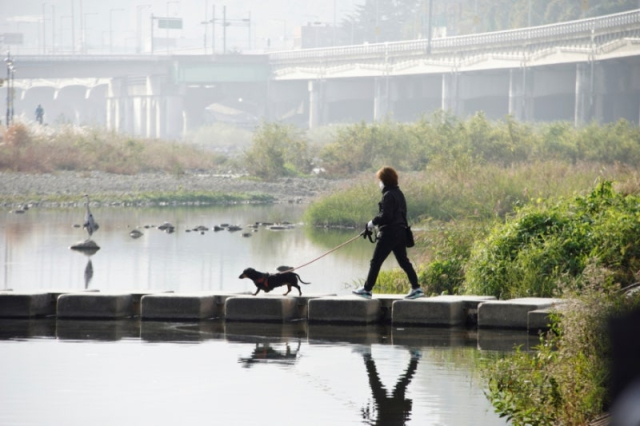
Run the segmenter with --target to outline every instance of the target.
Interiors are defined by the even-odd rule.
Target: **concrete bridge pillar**
[[[324,124],[323,119],[325,105],[324,94],[324,90],[325,82],[322,80],[313,80],[308,82],[309,100],[309,120],[308,125],[310,129],[317,127]]]
[[[534,102],[533,91],[533,73],[526,67],[510,70],[509,81],[509,101],[508,114],[512,116],[519,121],[533,121]]]
[[[156,76],[148,76],[146,79],[146,101],[144,105],[145,107],[142,113],[146,112],[146,117],[144,121],[146,125],[146,130],[145,135],[149,138],[159,138],[163,134],[161,110],[161,99],[159,95],[161,91],[161,84],[160,79]]]
[[[147,76],[143,85],[141,85],[140,94],[135,104],[139,111],[133,114],[133,102],[132,105],[132,117],[136,116],[140,118],[135,122],[135,126],[140,128],[142,134],[150,138],[178,138],[182,136],[183,132],[183,113],[184,105],[182,93],[179,87],[169,83],[166,76]],[[131,122],[132,128],[134,127],[133,121]]]
[[[378,121],[382,120],[390,113],[389,109],[390,99],[390,80],[388,76],[376,77],[374,83],[374,108],[373,115],[374,121]]]
[[[449,112],[455,115],[460,115],[463,111],[462,105],[460,100],[459,91],[459,85],[460,73],[453,71],[455,72],[446,73],[442,75],[442,103],[441,107],[443,111]]]
[[[123,107],[122,103],[123,93],[123,88],[124,84],[123,80],[114,78],[109,81],[107,93],[107,114],[106,119],[107,129],[111,131],[118,132],[122,131]]]
[[[595,77],[594,70],[594,62],[589,62],[587,63],[578,63],[576,66],[575,93],[575,105],[574,126],[579,127],[588,123],[594,118],[593,114],[594,110],[594,81]]]
[[[147,96],[138,96],[132,100],[133,107],[132,115],[133,113],[133,132],[135,135],[146,136],[147,127],[146,123],[147,117]]]

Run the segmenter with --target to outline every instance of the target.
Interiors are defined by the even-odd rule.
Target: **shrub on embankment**
[[[18,122],[6,130],[3,136],[3,143],[0,147],[0,170],[36,173],[61,170],[88,171],[94,170],[120,174],[135,174],[141,172],[160,171],[179,174],[187,170],[201,169],[214,170],[219,168],[226,160],[219,155],[187,145],[168,141],[134,138],[112,132],[85,128],[63,127],[58,129],[30,128]]]
[[[561,315],[555,317],[553,330],[540,338],[540,344],[534,351],[528,352],[520,350],[497,359],[490,360],[484,365],[483,374],[488,380],[487,394],[497,413],[506,418],[514,425],[587,425],[609,410],[611,405],[611,368],[613,364],[610,331],[610,321],[640,308],[640,295],[622,292],[615,282],[615,273],[602,267],[597,267],[595,261],[589,263],[580,276],[564,282],[566,286],[563,295],[569,303],[561,308]]]
[[[613,271],[615,282],[625,286],[635,282],[635,274],[640,267],[640,197],[622,194],[614,191],[610,182],[602,182],[590,194],[557,201],[541,200],[518,210],[514,217],[494,227],[486,238],[476,243],[467,264],[465,286],[466,292],[508,298],[528,296],[549,297],[557,295],[557,286],[563,279],[580,277],[589,259],[593,259],[601,266]]]
[[[582,162],[598,162],[604,164],[623,164],[635,166],[640,159],[640,129],[624,120],[604,125],[592,124],[576,129],[570,123],[562,122],[543,124],[530,124],[518,122],[510,117],[497,121],[490,121],[481,113],[464,120],[442,112],[438,112],[411,123],[400,123],[389,120],[370,124],[360,123],[338,127],[331,141],[319,149],[319,163],[331,176],[343,176],[376,169],[385,163],[406,171],[421,171],[432,165],[446,165],[454,163],[493,164],[508,166],[520,163],[553,160],[571,163]]]

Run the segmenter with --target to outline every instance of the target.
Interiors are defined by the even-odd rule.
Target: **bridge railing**
[[[269,55],[270,63],[281,66],[321,61],[338,61],[348,59],[358,59],[394,57],[399,56],[424,56],[430,47],[432,55],[459,53],[466,51],[483,50],[530,45],[578,41],[587,42],[600,35],[617,35],[621,32],[640,32],[640,9],[626,12],[598,17],[528,28],[432,39],[429,46],[429,41],[425,39],[327,48],[320,48],[275,52]]]

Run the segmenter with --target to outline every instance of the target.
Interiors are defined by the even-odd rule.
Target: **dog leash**
[[[355,236],[347,241],[335,247],[329,251],[319,256],[308,262],[293,268],[287,270],[281,271],[274,275],[291,272],[311,264],[333,252],[346,245],[354,241],[364,235],[366,235],[364,231],[359,234]]]

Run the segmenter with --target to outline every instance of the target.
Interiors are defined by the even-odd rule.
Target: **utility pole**
[[[150,24],[151,22],[150,29],[150,51],[152,55],[154,52],[154,31],[153,33],[154,25],[154,17],[153,12],[150,17]]]
[[[5,59],[5,63],[7,68],[7,83],[6,114],[6,126],[7,128],[11,125],[13,117],[14,111],[13,100],[14,102],[14,88],[13,90],[14,82],[14,64],[9,50]]]
[[[213,5],[212,10],[212,18],[207,20],[208,0],[207,1],[205,16],[205,21],[200,22],[205,26],[204,35],[204,54],[207,54],[207,39],[208,25],[211,24],[212,30],[211,36],[212,54],[215,54],[215,20],[216,22],[215,15],[215,5]]]
[[[251,12],[249,12],[248,15],[248,48],[250,51],[252,46],[251,39]]]
[[[84,53],[85,39],[84,19],[83,10],[83,0],[79,0],[79,5],[80,27],[80,54]]]
[[[142,10],[152,6],[148,4],[145,4],[136,6],[137,10],[137,19],[136,26],[137,24],[136,35],[136,51],[139,55],[142,51],[143,38],[142,35]]]
[[[72,43],[72,54],[75,54],[75,10],[74,3],[75,5],[75,0],[71,0],[71,23]]]
[[[213,7],[213,11],[211,14],[211,54],[214,55],[216,54],[216,6],[214,3]]]
[[[42,42],[43,50],[42,54],[46,54],[46,3],[42,3],[42,38],[43,36]]]
[[[203,47],[203,51],[206,56],[207,50],[207,34],[208,30],[207,25],[209,22],[207,18],[208,12],[208,0],[205,0],[205,21],[201,23],[204,24]]]
[[[52,19],[51,17],[52,23],[52,53],[55,53],[55,5],[53,5],[51,6],[52,12]]]
[[[432,18],[433,0],[429,0],[428,21],[428,25],[427,32],[428,30],[427,39],[427,55],[430,55],[431,53],[432,30]]]

